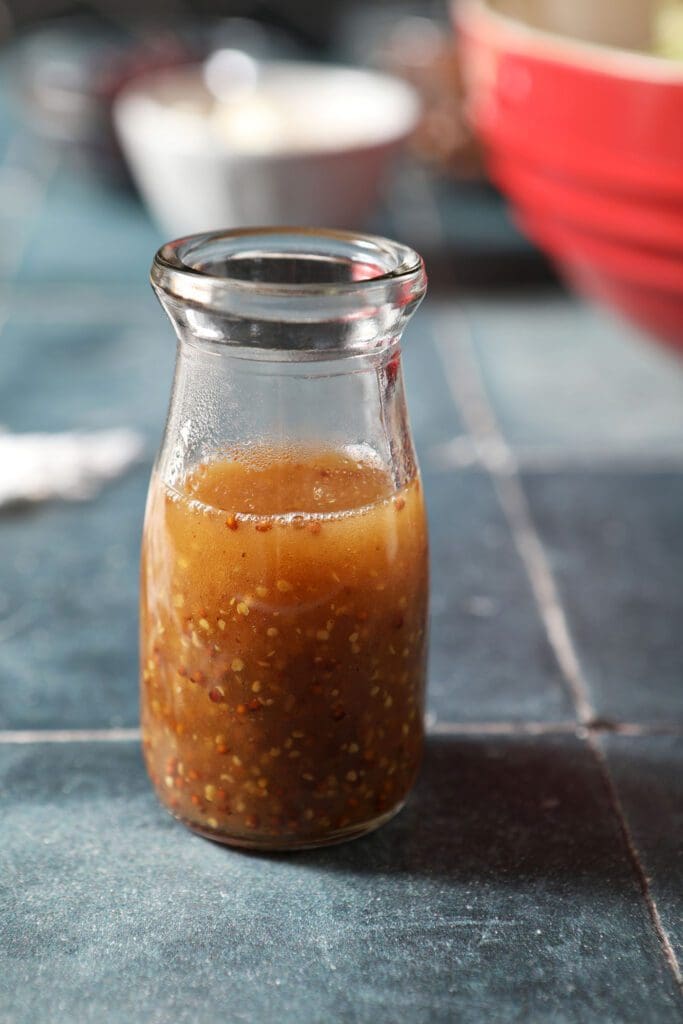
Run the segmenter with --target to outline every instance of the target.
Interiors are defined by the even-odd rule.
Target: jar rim
[[[155,254],[150,276],[153,285],[168,293],[183,297],[186,290],[183,284],[211,283],[215,287],[233,287],[246,291],[276,294],[332,295],[367,290],[380,284],[420,278],[425,275],[423,260],[415,250],[404,244],[382,236],[337,229],[295,226],[272,227],[271,226],[245,227],[194,234],[165,243]],[[229,255],[240,256],[242,248],[251,240],[256,244],[249,247],[252,251],[269,240],[273,243],[285,242],[292,255],[317,255],[313,244],[315,240],[333,245],[344,245],[377,261],[382,257],[386,264],[383,270],[370,276],[347,281],[264,281],[208,272],[196,261],[202,253],[223,243]],[[379,271],[379,262],[374,263]]]

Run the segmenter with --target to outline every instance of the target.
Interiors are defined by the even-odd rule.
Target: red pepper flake
[[[201,801],[198,795],[196,794],[191,794],[190,800],[193,805],[193,806],[198,807],[201,805]]]
[[[237,518],[234,514],[229,514],[226,519],[225,524],[231,531],[237,531],[239,524]]]
[[[200,671],[194,671],[190,676],[190,681],[198,685],[203,685],[205,681],[205,675]]]
[[[272,528],[272,522],[268,521],[263,521],[257,523],[255,527],[256,531],[264,533],[269,532]]]
[[[301,515],[294,515],[291,520],[292,526],[296,529],[302,529],[306,528],[307,523],[305,517]]]
[[[395,383],[398,373],[400,365],[400,355],[398,352],[387,364],[386,370],[387,380],[391,386]]]
[[[178,789],[182,789],[184,787],[185,783],[184,779],[179,775],[174,778],[174,787]]]
[[[346,712],[342,704],[337,703],[332,707],[331,712],[331,716],[333,720],[338,721],[342,719],[346,716]]]
[[[394,498],[394,504],[397,511],[401,511],[405,506],[405,500],[402,496],[398,496]]]
[[[239,704],[236,708],[236,713],[239,715],[245,715],[247,712],[247,706],[244,704]]]
[[[188,675],[188,671],[186,667],[185,666],[181,664],[177,669],[177,674],[181,676],[181,677],[185,677]]]
[[[198,772],[194,769],[190,769],[187,774],[188,780],[191,781],[198,781],[200,777]]]
[[[320,522],[314,520],[309,523],[308,528],[310,533],[314,535],[320,534],[321,530],[321,526]]]
[[[261,709],[262,704],[259,698],[253,698],[248,702],[248,706],[249,710],[254,711]]]
[[[224,702],[225,698],[225,694],[222,688],[217,686],[217,687],[212,688],[208,695],[210,700],[215,703],[220,703]]]
[[[229,753],[229,747],[224,743],[220,743],[216,745],[216,752],[220,755],[224,755]]]

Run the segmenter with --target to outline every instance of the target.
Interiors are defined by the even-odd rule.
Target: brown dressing
[[[152,482],[143,544],[141,669],[143,743],[148,769],[163,804],[192,827],[225,842],[270,848],[316,845],[354,836],[380,824],[401,806],[415,778],[422,749],[428,590],[426,522],[419,477],[397,491],[387,473],[369,460],[345,451],[276,452],[265,449],[239,453],[200,465],[173,491],[157,478]]]

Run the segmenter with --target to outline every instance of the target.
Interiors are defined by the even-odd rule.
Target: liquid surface
[[[427,536],[421,488],[417,477],[397,492],[384,470],[345,451],[303,452],[293,459],[265,450],[245,458],[204,463],[172,491],[156,477],[152,482],[146,520],[142,572],[142,706],[143,740],[148,769],[162,801],[189,824],[226,841],[273,847],[312,845],[362,831],[401,805],[415,777],[421,753],[427,618]]]
[[[271,449],[261,449],[252,453],[234,453],[239,457],[201,465],[186,483],[185,492],[209,508],[248,516],[285,517],[300,513],[306,515],[325,515],[347,512],[357,513],[365,507],[377,504],[391,497],[394,492],[392,481],[382,467],[372,463],[362,449],[354,455],[350,453],[333,451],[321,453],[301,451],[298,458],[286,457]]]

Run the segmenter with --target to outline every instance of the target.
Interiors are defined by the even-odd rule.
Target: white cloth
[[[144,450],[143,438],[128,428],[86,432],[40,433],[11,434],[0,431],[0,507],[25,502],[33,503],[55,499],[74,501],[89,499],[98,493],[105,483],[121,475],[140,459]]]

